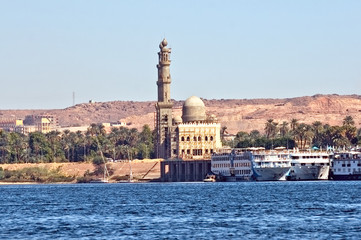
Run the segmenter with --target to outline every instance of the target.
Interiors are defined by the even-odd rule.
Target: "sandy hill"
[[[353,117],[359,129],[361,126],[361,95],[319,95],[293,98],[279,99],[231,99],[211,100],[203,99],[208,113],[216,115],[223,126],[227,126],[228,133],[235,133],[239,131],[249,131],[255,129],[263,131],[265,122],[271,118],[278,122],[289,121],[293,118],[297,118],[300,122],[311,123],[315,121],[319,121],[333,125],[341,125],[345,116],[349,115]],[[126,101],[114,101],[112,102],[106,102],[83,104],[79,104],[65,109],[43,110],[0,110],[0,118],[6,118],[11,117],[24,118],[26,115],[47,113],[57,115],[60,126],[77,126],[88,125],[92,123],[115,122],[120,120],[128,123],[130,127],[141,128],[144,124],[148,124],[152,129],[154,126],[155,101],[142,102]],[[184,101],[174,101],[175,108],[174,115],[181,115],[181,107]]]

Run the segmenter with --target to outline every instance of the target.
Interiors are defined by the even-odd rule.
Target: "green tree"
[[[273,138],[276,136],[277,131],[277,127],[278,123],[274,122],[274,120],[272,119],[268,119],[265,125],[265,130],[264,128],[266,136],[268,139]]]
[[[8,137],[9,139],[8,133],[2,130],[0,130],[0,163],[8,163],[9,141]]]
[[[357,143],[357,139],[356,136],[357,132],[357,128],[355,127],[355,123],[352,117],[350,116],[346,116],[343,121],[343,127],[345,135],[349,142],[354,144]]]
[[[51,151],[50,155],[51,153],[52,162],[56,162],[57,161],[57,157],[63,155],[63,151],[58,151],[61,149],[60,140],[60,132],[58,131],[51,131],[45,135],[47,139],[50,146]]]
[[[18,163],[25,162],[25,158],[27,157],[26,151],[27,147],[27,143],[25,135],[18,133],[14,132],[10,132],[8,140],[9,140],[8,145],[9,143],[9,150],[11,158],[11,162]]]
[[[313,138],[312,143],[312,144],[318,147],[321,147],[322,145],[322,134],[324,130],[323,131],[323,126],[321,122],[320,121],[316,121],[312,123]]]
[[[280,126],[280,136],[282,137],[286,137],[288,135],[289,129],[288,127],[289,123],[285,121],[283,121]]]
[[[294,136],[298,146],[302,149],[306,148],[307,143],[308,144],[311,145],[313,136],[312,127],[309,125],[304,123],[299,123],[294,131]]]
[[[48,161],[52,159],[51,155],[49,158],[49,150],[51,151],[45,135],[40,132],[34,132],[29,134],[29,145],[30,151],[32,158],[31,162],[50,162]]]

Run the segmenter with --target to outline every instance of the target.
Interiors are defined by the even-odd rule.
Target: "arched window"
[[[193,141],[197,141],[197,139],[194,135],[193,140]]]
[[[208,136],[205,136],[205,141],[208,141]]]
[[[198,141],[201,141],[202,139],[200,135],[198,138]]]
[[[181,138],[181,141],[184,141],[185,140],[183,135]]]
[[[210,141],[213,141],[213,136],[210,136]]]
[[[190,141],[190,137],[188,135],[187,137],[187,141]]]

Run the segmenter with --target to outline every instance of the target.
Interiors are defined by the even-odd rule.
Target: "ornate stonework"
[[[158,71],[158,79],[157,83],[158,89],[158,101],[156,105],[156,125],[157,139],[155,149],[157,158],[162,158],[166,159],[171,157],[171,138],[172,116],[172,109],[173,105],[170,99],[170,87],[171,79],[169,67],[170,67],[170,57],[171,49],[167,48],[167,42],[165,38],[159,45],[160,51],[158,52],[159,60],[157,67]]]
[[[158,79],[157,83],[158,89],[158,101],[156,105],[156,126],[157,139],[155,148],[157,158],[162,158],[166,159],[170,158],[175,159],[175,158],[187,160],[188,159],[210,159],[212,153],[222,147],[220,136],[220,124],[214,116],[207,116],[204,103],[200,98],[193,96],[187,99],[183,106],[183,114],[181,119],[179,116],[172,118],[172,109],[173,105],[170,99],[170,86],[171,80],[169,67],[170,65],[170,55],[171,51],[167,46],[168,42],[164,39],[159,45],[160,49],[159,55],[159,62],[157,66],[158,70]]]

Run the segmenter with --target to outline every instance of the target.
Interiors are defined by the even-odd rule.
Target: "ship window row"
[[[340,169],[342,168],[337,168],[339,169],[335,169],[335,172],[346,172],[346,168]],[[357,171],[356,169],[356,168],[352,170],[355,172],[356,172],[356,171],[360,173],[361,172],[361,168],[357,168]],[[350,167],[349,169],[348,167],[347,172],[349,172],[350,174],[351,170]]]
[[[218,157],[214,158],[213,162],[214,161],[230,161],[229,157]]]
[[[354,155],[337,155],[336,158],[340,159],[344,159],[342,160],[347,159],[351,159],[349,158],[354,159],[360,159],[361,156],[360,156],[356,154]]]
[[[243,175],[247,174],[251,174],[251,170],[235,170],[235,174]]]
[[[299,165],[304,166],[324,166],[324,165],[328,166],[331,164],[327,163],[317,163],[319,164],[311,163],[306,163],[308,164],[304,163],[302,163]],[[295,166],[299,164],[292,163],[291,162],[291,166]]]
[[[246,162],[242,163],[234,163],[234,166],[237,167],[250,167],[251,163],[250,165],[250,162]]]
[[[320,158],[324,159],[328,159],[328,156],[292,156],[292,159],[322,159]]]
[[[205,136],[204,141],[213,141],[214,139],[214,137],[212,136]],[[182,136],[181,139],[181,141],[190,141],[191,137],[189,136],[186,137]],[[202,141],[202,137],[200,136],[196,137],[195,135],[193,138],[193,141]]]
[[[347,163],[347,165],[344,163],[343,162],[342,167],[347,167],[345,166],[349,167],[352,165],[350,163]],[[361,163],[358,163],[357,166],[360,167],[361,165]],[[355,163],[354,161],[353,163]]]
[[[233,158],[235,159],[233,160],[243,160],[247,159],[247,160],[249,159],[244,156],[237,156]]]
[[[213,168],[221,168],[230,167],[230,164],[228,163],[224,163],[226,164],[213,164]]]
[[[214,165],[213,163],[213,168],[218,168],[231,167],[231,164],[229,163],[215,163]],[[250,167],[250,163],[236,163],[235,162],[234,167]]]

